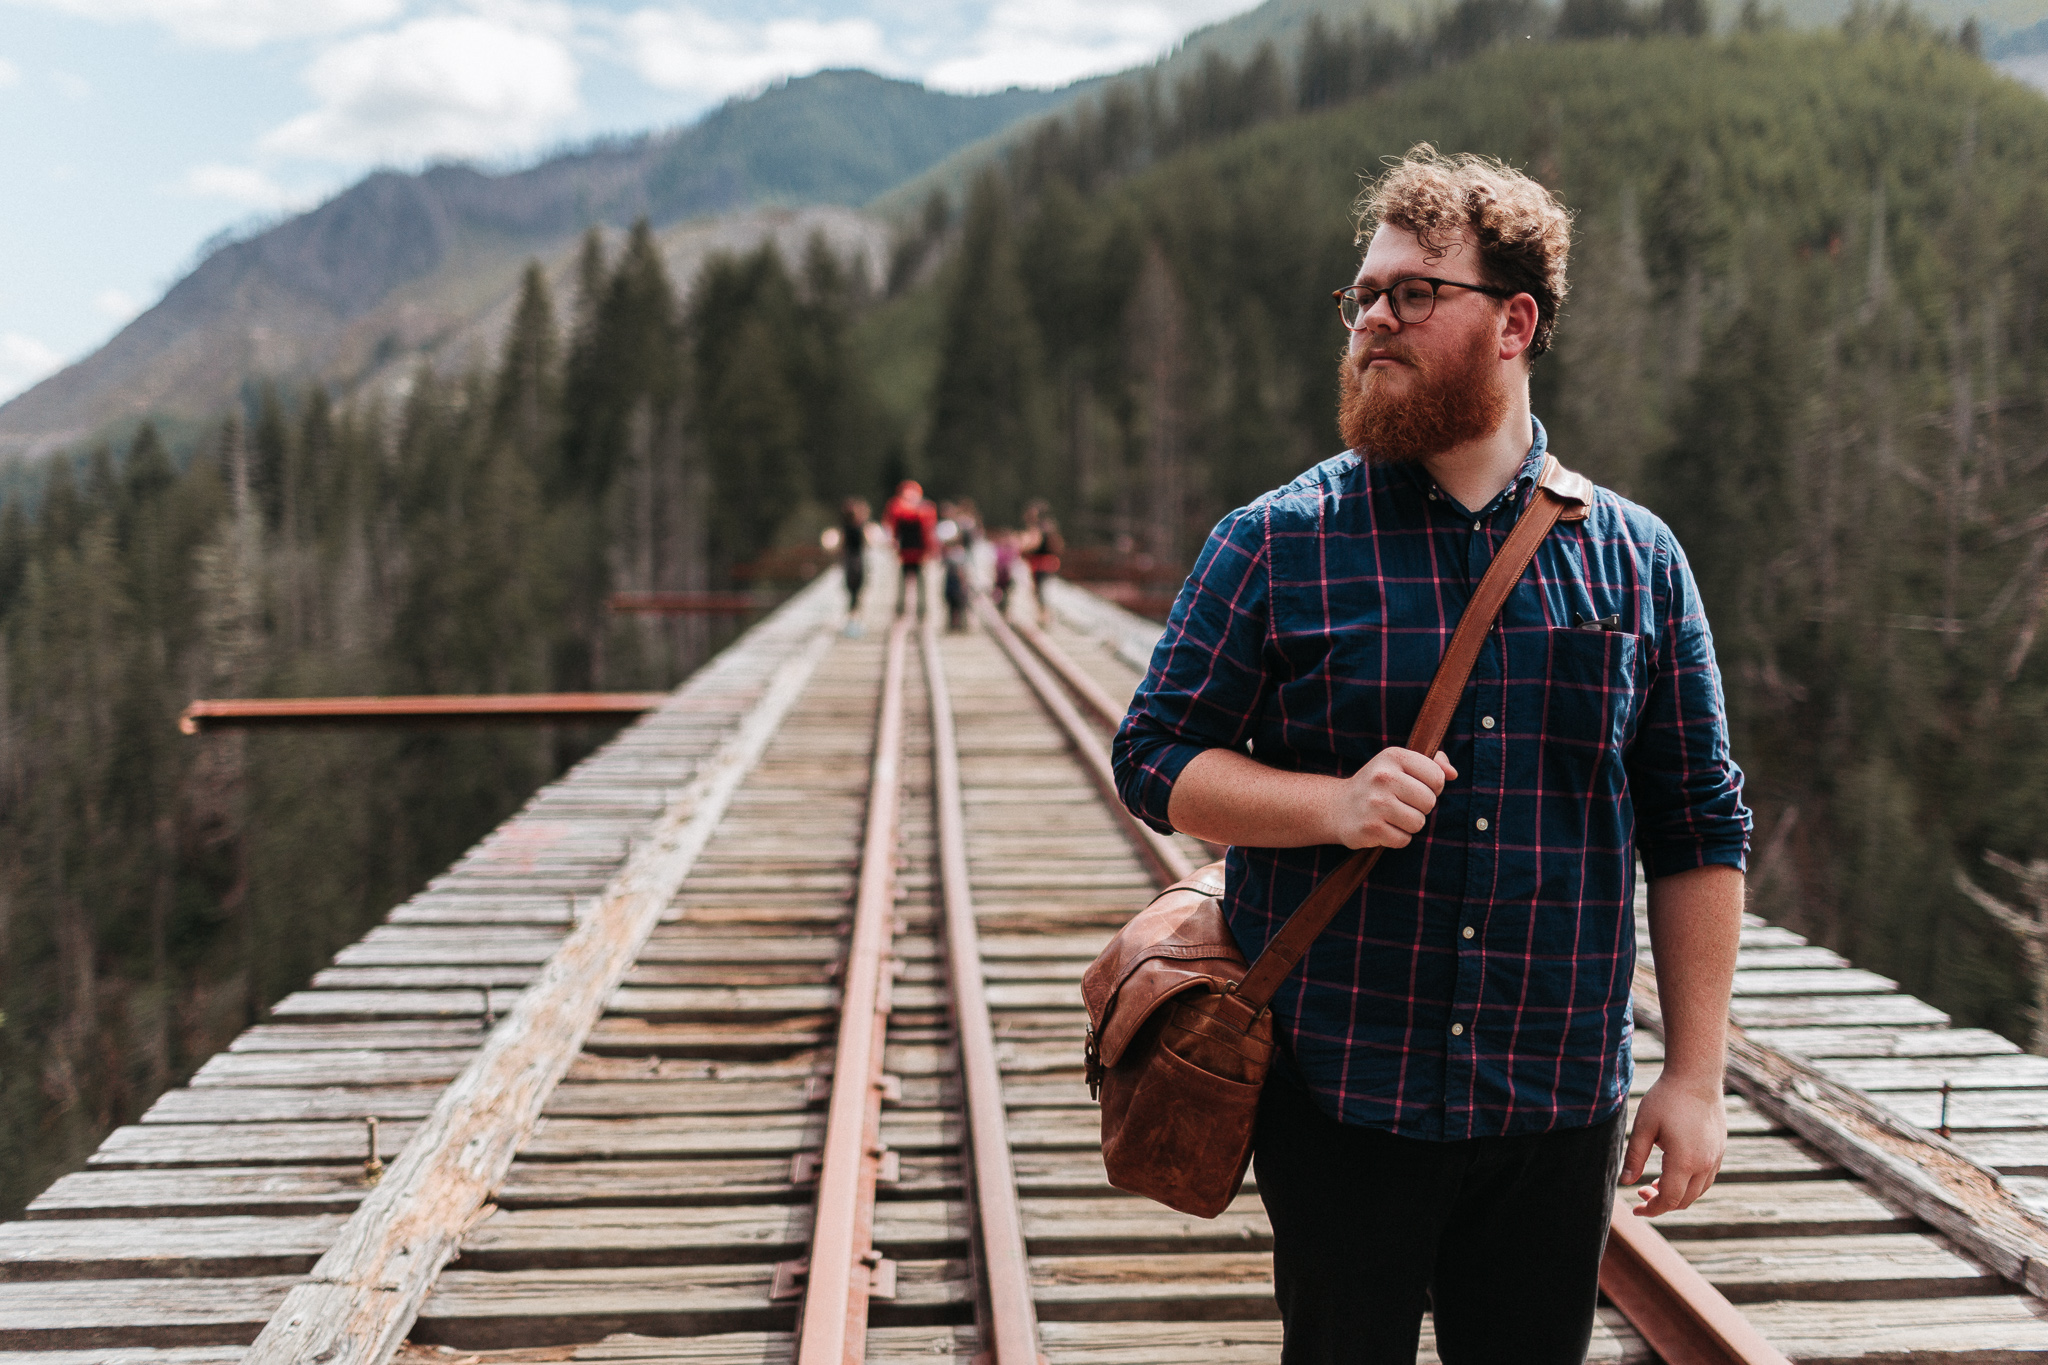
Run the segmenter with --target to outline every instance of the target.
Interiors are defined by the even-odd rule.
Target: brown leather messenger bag
[[[1250,1160],[1256,1107],[1275,1044],[1269,1002],[1285,977],[1364,881],[1382,850],[1358,849],[1317,886],[1248,969],[1221,912],[1225,865],[1219,860],[1163,892],[1116,935],[1084,974],[1082,989],[1090,1020],[1086,1055],[1087,1083],[1102,1105],[1102,1152],[1110,1183],[1187,1213],[1212,1219],[1236,1198]],[[1533,498],[1484,574],[1436,670],[1406,747],[1430,755],[1440,748],[1482,646],[1507,598],[1555,522],[1584,520],[1592,498],[1592,483],[1547,457]]]

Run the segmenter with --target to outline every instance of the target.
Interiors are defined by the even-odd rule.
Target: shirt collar
[[[1530,448],[1516,475],[1502,491],[1484,507],[1468,514],[1484,519],[1504,506],[1517,504],[1534,485],[1542,470],[1547,450],[1547,432],[1540,420],[1531,415],[1532,439]],[[1393,471],[1406,477],[1419,496],[1427,498],[1434,494],[1456,507],[1447,493],[1443,493],[1418,461],[1392,466]]]

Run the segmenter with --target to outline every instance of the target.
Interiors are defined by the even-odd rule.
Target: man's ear
[[[1507,361],[1521,356],[1533,360],[1527,353],[1534,340],[1539,315],[1536,301],[1528,293],[1518,293],[1504,303],[1501,312],[1501,337],[1500,358]]]

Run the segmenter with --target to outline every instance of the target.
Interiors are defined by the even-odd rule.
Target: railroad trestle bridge
[[[0,1365],[437,1361],[833,1362],[990,1361],[995,1365],[1231,1365],[1277,1358],[1268,1227],[1254,1189],[1213,1222],[1181,1216],[1107,1186],[1081,1067],[1080,971],[1153,889],[1208,857],[1194,842],[1147,832],[1107,800],[1107,737],[1157,628],[1073,586],[1052,584],[1053,627],[1006,624],[985,602],[965,635],[889,619],[893,591],[871,591],[864,633],[843,635],[837,575],[826,575],[758,624],[648,714],[558,781],[132,1124],[0,1230]],[[1592,1360],[2047,1362],[2048,1061],[1947,1016],[1794,934],[1749,921],[1734,1001],[1730,1153],[1720,1184],[1694,1208],[1616,1237]],[[1656,995],[1646,970],[1638,976],[1637,1092],[1658,1074]]]

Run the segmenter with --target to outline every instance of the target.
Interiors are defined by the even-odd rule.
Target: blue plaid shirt
[[[1324,1109],[1341,1120],[1432,1141],[1534,1132],[1600,1123],[1624,1105],[1631,1078],[1629,994],[1635,956],[1634,855],[1653,878],[1712,863],[1743,867],[1751,822],[1729,747],[1711,639],[1693,578],[1670,529],[1644,509],[1600,488],[1587,520],[1558,524],[1507,601],[1468,683],[1444,747],[1460,777],[1446,787],[1422,836],[1384,855],[1354,903],[1338,914],[1273,1000],[1276,1021],[1298,1072]],[[1347,452],[1223,518],[1178,598],[1113,748],[1120,791],[1132,811],[1163,831],[1175,777],[1202,750],[1232,747],[1278,769],[1348,776],[1386,746],[1405,744],[1431,676],[1472,591],[1529,498],[1546,446],[1540,423],[1519,476],[1483,510],[1468,512],[1416,465],[1374,466]],[[1224,909],[1243,951],[1252,959],[1347,849],[1230,849]]]

